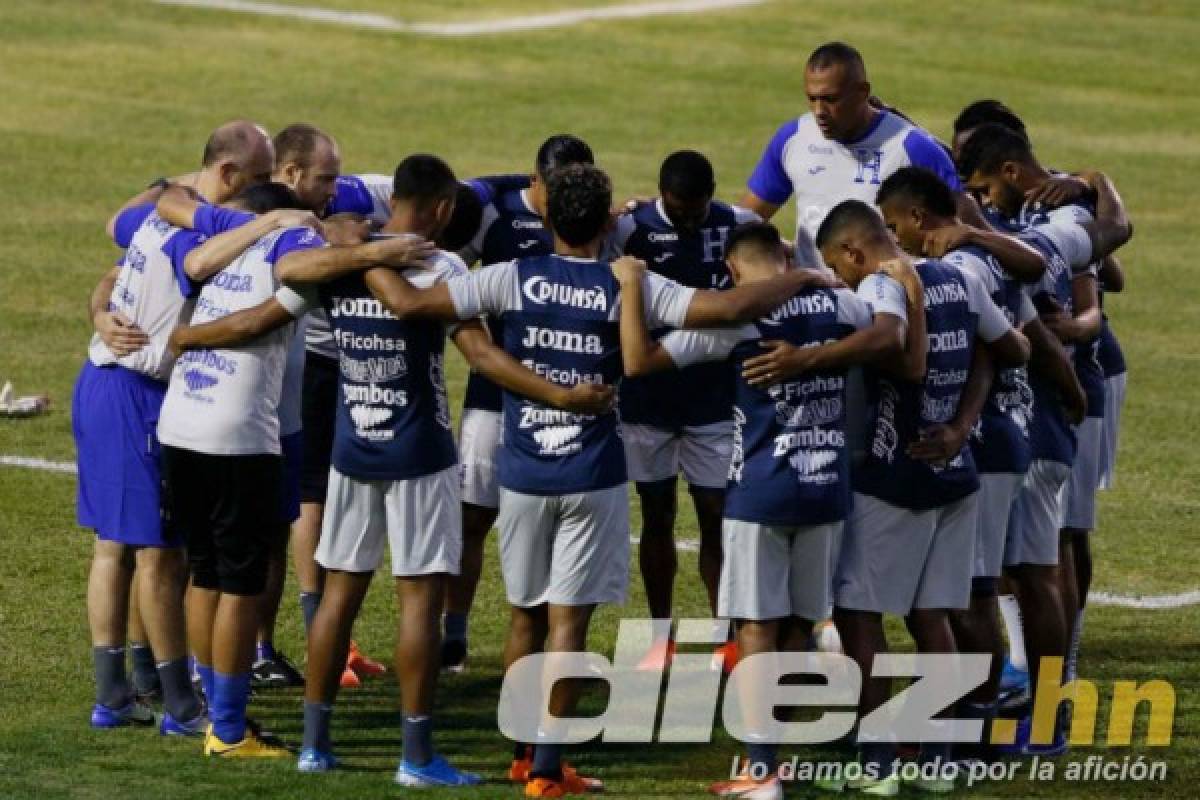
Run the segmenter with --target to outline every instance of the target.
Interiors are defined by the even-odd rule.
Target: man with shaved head
[[[941,145],[929,134],[892,111],[878,108],[870,102],[871,88],[862,56],[853,46],[840,42],[829,42],[815,49],[807,61],[803,78],[810,112],[783,124],[772,137],[747,184],[747,189],[739,204],[769,220],[795,193],[797,209],[797,252],[812,252],[811,242],[828,211],[843,200],[856,199],[871,204],[882,181],[899,168],[910,165],[926,167],[943,179],[954,191],[962,193],[955,167]]]
[[[160,512],[159,446],[154,433],[173,361],[166,341],[208,275],[185,267],[185,257],[203,238],[175,227],[158,216],[151,203],[126,208],[115,220],[115,238],[127,251],[120,264],[107,275],[93,294],[92,313],[98,328],[114,318],[144,334],[137,348],[113,351],[97,333],[75,387],[72,420],[78,455],[78,523],[95,531],[97,538],[88,583],[88,604],[97,692],[90,723],[98,729],[155,722],[153,713],[133,701],[124,666],[124,649],[132,570],[135,564],[143,578],[136,583],[141,614],[154,652],[164,696],[163,734],[201,734],[206,720],[189,681],[183,613],[184,567],[182,543],[163,527]],[[193,188],[212,203],[222,203],[248,187],[268,179],[273,162],[273,147],[264,130],[249,121],[239,120],[222,125],[208,138],[200,171],[189,177]]]

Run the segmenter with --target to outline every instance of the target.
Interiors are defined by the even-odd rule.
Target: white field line
[[[1143,596],[1116,594],[1104,591],[1096,591],[1089,593],[1089,604],[1151,610],[1172,609],[1200,605],[1200,589],[1176,594]],[[0,466],[15,467],[70,474],[77,474],[76,463],[51,461],[46,459],[11,455],[0,455]],[[699,552],[699,541],[692,539],[677,539],[675,545],[677,550],[688,552]],[[632,544],[639,544],[641,540],[637,537],[631,537]]]
[[[381,14],[243,0],[155,0],[158,4],[200,8],[289,18],[384,31],[448,37],[462,37],[566,27],[590,21],[616,19],[628,19],[662,15],[695,13],[758,5],[768,0],[678,0],[624,4],[456,23],[432,23],[408,22]]]

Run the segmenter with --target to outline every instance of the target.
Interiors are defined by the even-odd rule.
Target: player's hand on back
[[[622,256],[611,263],[611,268],[618,282],[622,284],[628,284],[641,281],[646,274],[646,262],[631,256]]]
[[[923,255],[930,258],[941,258],[948,252],[959,248],[969,241],[971,229],[968,225],[957,223],[932,230],[926,233],[923,245]]]
[[[811,364],[815,348],[798,347],[782,340],[763,340],[758,344],[766,351],[762,354],[748,359],[744,362],[742,376],[750,385],[760,388],[765,388],[805,371]]]
[[[436,251],[436,245],[432,242],[414,234],[406,234],[401,236],[378,239],[367,243],[363,246],[369,248],[371,259],[382,266],[388,266],[396,268],[427,267]]]
[[[323,238],[333,246],[342,247],[359,245],[366,241],[371,232],[371,222],[365,216],[347,213],[339,213],[331,216],[322,221],[324,231]]]
[[[278,209],[267,213],[278,228],[308,227],[314,230],[324,238],[324,227],[320,219],[310,211],[294,209]]]
[[[616,402],[616,393],[614,387],[602,384],[590,383],[580,383],[566,389],[563,396],[562,409],[574,413],[590,415],[602,415],[611,412]]]
[[[899,283],[905,290],[909,304],[915,308],[924,308],[924,303],[922,298],[923,286],[912,262],[904,258],[895,258],[880,262],[878,272],[886,275]]]
[[[149,337],[123,313],[114,310],[101,312],[95,315],[93,319],[94,328],[110,351],[117,357],[122,357],[138,351],[149,343]]]
[[[184,325],[179,325],[173,329],[168,339],[167,348],[174,358],[178,359],[186,349],[183,339],[185,333],[188,326]]]
[[[806,274],[805,288],[823,288],[827,289],[840,288],[845,288],[846,284],[836,273],[829,269],[804,266],[800,266],[796,268]]]
[[[921,429],[919,439],[909,444],[906,452],[911,458],[937,466],[944,466],[961,452],[968,438],[970,431],[961,427],[943,424],[940,424]]]
[[[1051,177],[1040,186],[1030,190],[1026,194],[1026,205],[1030,207],[1042,206],[1056,208],[1079,199],[1091,191],[1092,187],[1085,178],[1071,175]]]

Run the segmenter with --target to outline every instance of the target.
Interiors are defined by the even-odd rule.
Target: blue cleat
[[[482,782],[481,776],[473,773],[460,771],[452,766],[442,756],[434,756],[428,764],[418,767],[402,760],[395,774],[394,781],[400,785],[413,788],[419,788],[449,786],[466,786],[477,785]]]
[[[159,735],[168,736],[199,737],[204,735],[210,722],[207,713],[203,711],[190,721],[178,721],[168,712],[162,713],[159,725]]]
[[[297,763],[297,771],[304,773],[323,773],[336,768],[340,764],[332,753],[318,751],[314,748],[308,748],[301,751]]]
[[[93,706],[90,723],[92,728],[103,729],[110,729],[129,725],[152,726],[156,721],[156,716],[150,708],[134,701],[130,701],[123,708],[113,709],[98,703]]]
[[[1030,685],[1030,678],[1028,670],[1016,668],[1007,657],[1004,662],[999,686],[1000,696],[1006,696],[1029,691]]]
[[[1032,717],[1027,715],[1021,718],[1018,722],[1014,742],[1010,744],[997,746],[997,751],[1005,755],[1019,755],[1049,757],[1057,757],[1063,755],[1068,749],[1066,730],[1061,715],[1055,727],[1054,734],[1050,743],[1031,744],[1032,726]]]

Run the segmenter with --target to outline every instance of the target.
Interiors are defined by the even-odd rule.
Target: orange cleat
[[[658,639],[651,646],[644,657],[639,661],[636,667],[637,671],[661,671],[669,667],[674,657],[676,650],[675,643],[670,639]]]
[[[381,675],[387,673],[387,667],[383,664],[367,657],[359,650],[357,643],[351,640],[347,661],[347,668],[353,670],[359,677],[369,677]]]
[[[736,641],[730,640],[714,650],[712,661],[713,669],[720,667],[727,674],[731,672],[739,659],[739,653]]]
[[[543,797],[554,798],[572,795],[582,795],[604,791],[604,783],[598,779],[580,776],[574,768],[564,764],[562,768],[562,779],[557,781],[545,778],[533,778],[526,783],[525,792],[526,797]]]
[[[339,684],[340,688],[359,688],[362,684],[360,679],[356,672],[348,666],[344,668]]]
[[[532,747],[526,748],[526,757],[519,759],[513,759],[508,772],[508,780],[515,783],[524,783],[529,781],[529,774],[532,768]]]
[[[783,788],[777,775],[771,775],[761,781],[755,780],[744,772],[738,778],[714,783],[709,788],[710,793],[719,797],[732,798],[743,798],[747,800],[783,800]]]

